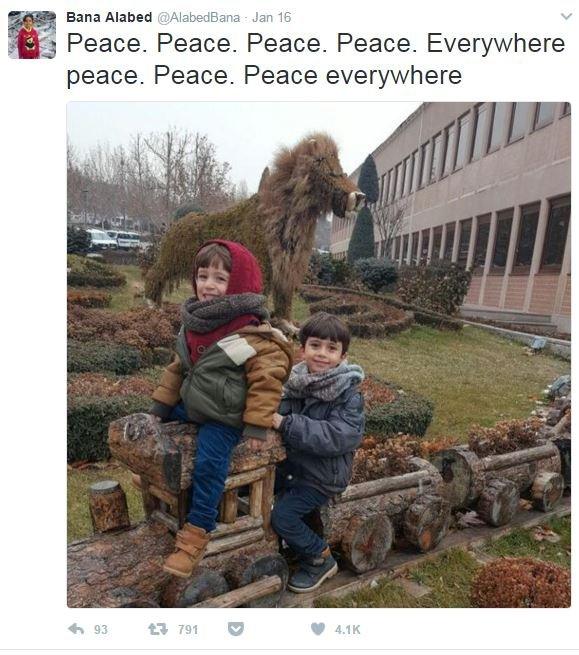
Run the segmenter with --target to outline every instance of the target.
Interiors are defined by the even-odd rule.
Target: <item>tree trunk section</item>
[[[357,573],[362,573],[377,568],[385,559],[392,545],[394,531],[391,523],[387,516],[376,514],[368,516],[357,515],[353,516],[342,538],[341,545],[342,554],[347,566]]]
[[[476,454],[463,445],[455,448],[448,449],[434,455],[432,462],[440,473],[443,481],[443,495],[449,502],[453,509],[466,508],[478,498],[484,486],[484,476],[481,461]]]
[[[495,526],[499,526],[504,525],[511,521],[517,511],[520,497],[516,484],[510,480],[506,479],[497,478],[490,481],[483,491],[479,499],[477,507],[477,512],[482,519],[490,525]]]
[[[544,471],[538,474],[533,483],[531,493],[533,503],[536,509],[545,512],[551,511],[561,498],[563,494],[564,486],[564,480],[562,475],[558,473]]]
[[[125,493],[119,482],[112,480],[108,480],[92,484],[89,489],[89,506],[91,519],[93,527],[95,533],[102,533],[126,528],[130,526],[127,502]]]
[[[407,511],[404,518],[404,535],[408,541],[422,552],[427,552],[436,547],[448,531],[450,520],[450,503],[439,496],[429,495],[424,495],[417,498]]]

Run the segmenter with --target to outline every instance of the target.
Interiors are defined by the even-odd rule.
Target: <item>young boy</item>
[[[189,577],[203,556],[216,522],[218,507],[227,475],[231,453],[242,436],[250,438],[251,449],[260,450],[266,445],[266,435],[279,404],[283,384],[291,368],[291,346],[279,330],[272,328],[265,320],[269,317],[262,292],[261,270],[254,256],[239,243],[220,240],[213,240],[203,245],[196,255],[193,284],[195,295],[184,303],[182,309],[183,325],[177,339],[177,358],[167,367],[153,396],[154,404],[150,412],[161,420],[188,420],[199,424],[189,512],[184,527],[176,534],[176,551],[166,559],[163,568],[176,576]]]
[[[364,376],[361,367],[347,364],[346,358],[350,337],[348,327],[334,316],[321,312],[311,317],[300,330],[300,339],[303,362],[295,365],[285,386],[279,412],[274,417],[274,427],[280,431],[287,451],[287,458],[278,469],[277,486],[282,492],[277,496],[272,515],[272,527],[301,558],[300,567],[289,580],[288,588],[297,593],[304,593],[315,589],[337,572],[337,565],[326,542],[315,533],[304,521],[304,517],[325,504],[334,496],[344,491],[350,481],[354,452],[362,440],[364,425],[363,399],[358,387]]]
[[[18,34],[17,41],[19,57],[21,59],[35,59],[40,58],[40,49],[38,33],[33,27],[34,19],[32,14],[25,14],[23,21],[23,25]]]

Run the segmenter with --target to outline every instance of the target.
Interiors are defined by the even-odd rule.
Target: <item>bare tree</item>
[[[402,225],[406,209],[406,205],[401,202],[393,202],[389,204],[376,205],[371,209],[374,224],[377,230],[382,246],[382,254],[390,253],[393,240],[397,237],[401,230]]]

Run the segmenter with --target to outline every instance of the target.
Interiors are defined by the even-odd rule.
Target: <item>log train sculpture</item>
[[[288,565],[270,525],[276,464],[286,456],[278,434],[270,451],[254,453],[242,442],[235,450],[220,507],[220,521],[200,569],[188,580],[174,578],[162,570],[161,561],[174,547],[173,533],[183,522],[196,442],[195,428],[192,424],[170,423],[160,425],[143,413],[113,421],[108,432],[111,454],[130,468],[141,493],[147,521],[128,528],[124,497],[116,486],[95,488],[96,501],[90,504],[98,535],[69,545],[68,602],[71,607],[272,607],[278,605],[288,579]],[[431,462],[418,458],[409,459],[409,473],[350,485],[342,495],[314,518],[343,565],[360,574],[382,565],[396,537],[422,553],[434,549],[448,531],[451,509],[475,507],[484,520],[495,527],[509,522],[516,511],[520,494],[528,495],[539,510],[548,511],[561,499],[564,485],[559,449],[549,440],[534,447],[505,454],[480,458],[465,445],[438,452]]]

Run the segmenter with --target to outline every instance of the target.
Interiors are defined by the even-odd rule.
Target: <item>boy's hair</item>
[[[220,263],[227,272],[231,274],[232,264],[231,254],[227,247],[217,243],[211,243],[200,249],[196,256],[194,264],[194,275],[196,275],[199,268],[206,268],[212,265],[216,265]]]
[[[28,13],[29,14],[25,14],[22,20],[23,23],[27,18],[30,18],[33,22],[34,20],[34,18],[32,14]]]
[[[349,327],[336,316],[323,312],[318,312],[307,320],[301,328],[299,334],[300,343],[304,348],[308,338],[313,337],[321,339],[326,339],[342,344],[342,354],[347,353],[351,337]]]

